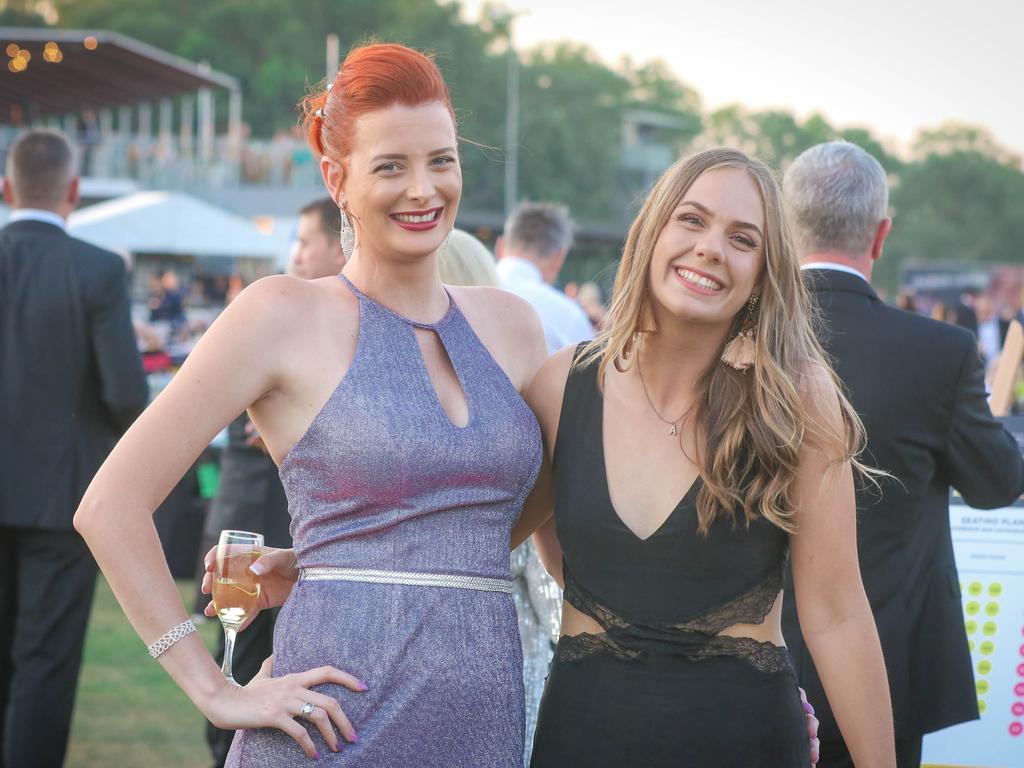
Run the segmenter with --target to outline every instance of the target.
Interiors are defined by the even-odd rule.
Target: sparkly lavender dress
[[[274,634],[275,677],[329,664],[354,674],[370,686],[366,694],[329,684],[316,690],[339,699],[360,739],[332,754],[313,725],[305,725],[320,753],[319,765],[367,768],[521,768],[524,740],[524,698],[521,648],[510,585],[509,537],[511,528],[536,477],[541,457],[540,431],[533,415],[453,302],[441,321],[428,326],[407,320],[359,292],[341,276],[360,301],[359,339],[350,369],[279,470],[289,501],[292,535],[302,575],[280,613]],[[413,325],[438,334],[459,377],[470,407],[467,427],[454,427],[439,402],[416,342]],[[226,764],[231,768],[309,766],[312,762],[289,736],[275,728],[238,731]],[[405,574],[404,581],[455,576],[459,587],[310,578],[314,574],[350,569]]]

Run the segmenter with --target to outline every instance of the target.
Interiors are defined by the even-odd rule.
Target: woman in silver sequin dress
[[[286,603],[278,620],[274,656],[245,688],[228,683],[196,635],[184,636],[158,659],[204,714],[219,727],[240,729],[228,763],[235,766],[304,767],[313,757],[334,766],[387,767],[520,768],[523,753],[524,717],[521,657],[509,568],[509,542],[523,539],[512,528],[541,463],[539,425],[519,395],[547,356],[539,321],[526,303],[497,289],[443,287],[435,256],[453,225],[462,190],[453,113],[443,80],[431,60],[402,46],[371,45],[351,51],[331,89],[306,100],[311,138],[323,154],[324,182],[355,228],[343,276],[310,281],[275,276],[255,283],[236,299],[210,329],[171,384],[119,444],[90,487],[75,519],[130,619],[148,643],[187,617],[161,556],[150,514],[215,433],[246,407],[280,469],[289,500],[299,577],[267,575],[263,582],[263,605]]]

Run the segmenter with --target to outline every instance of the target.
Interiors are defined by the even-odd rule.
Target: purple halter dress
[[[325,765],[367,768],[521,768],[524,742],[524,700],[521,651],[515,607],[510,592],[509,532],[537,475],[541,454],[540,431],[534,416],[453,302],[445,316],[433,326],[409,321],[366,296],[341,276],[360,301],[359,337],[351,368],[279,469],[289,502],[292,536],[302,575],[279,614],[274,637],[275,677],[331,664],[365,681],[370,689],[362,694],[331,684],[315,689],[340,700],[360,739],[331,753],[315,726],[305,723]],[[415,337],[413,326],[433,330],[442,341],[467,398],[470,419],[464,429],[454,426],[439,403]],[[275,728],[238,731],[226,764],[231,768],[308,766],[312,763],[290,737]],[[333,571],[345,571],[347,581],[330,576]]]

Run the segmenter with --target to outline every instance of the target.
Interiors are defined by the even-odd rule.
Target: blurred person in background
[[[607,311],[601,297],[601,290],[597,283],[588,281],[579,286],[575,299],[581,307],[588,318],[595,333],[600,331],[603,327],[604,319]]]
[[[287,498],[277,468],[247,414],[243,413],[230,424],[228,429],[229,441],[221,456],[219,487],[206,518],[203,551],[216,544],[221,530],[243,530],[263,533],[265,546],[283,548],[292,546]],[[296,238],[291,254],[290,273],[303,279],[311,280],[338,275],[345,263],[345,256],[339,240],[341,213],[336,203],[328,196],[307,205],[300,210]],[[234,676],[242,686],[255,677],[264,661],[273,654],[273,633],[279,609],[261,611],[245,630],[238,634],[233,655]],[[224,766],[235,732],[207,724],[207,740],[217,768]],[[222,657],[224,650],[223,634],[219,634],[217,657]]]
[[[149,305],[150,311],[149,322],[168,322],[174,328],[184,325],[186,320],[182,293],[180,289],[180,281],[173,269],[166,269],[159,277],[159,283],[150,282],[152,293]]]
[[[131,424],[146,404],[147,388],[130,318],[125,265],[122,257],[66,235],[65,222],[79,200],[72,148],[64,136],[54,131],[32,130],[18,138],[8,154],[2,195],[13,212],[0,234],[0,653],[0,763],[6,768],[57,768],[64,762],[85,633],[97,572],[93,557],[72,525],[72,517],[86,487],[122,432]]]
[[[300,210],[297,227],[297,231],[290,258],[289,273],[297,277],[308,280],[338,274],[345,265],[345,255],[340,243],[341,213],[336,203],[329,197],[324,197],[305,206]]]
[[[439,252],[439,267],[442,282],[447,285],[464,286],[485,286],[498,287],[499,281],[494,258],[484,244],[473,235],[458,229],[452,229],[447,243]]]
[[[496,246],[501,287],[528,301],[540,315],[550,353],[594,337],[590,321],[577,303],[554,287],[572,244],[574,224],[565,206],[552,203],[536,202],[523,202],[515,207],[505,223],[503,235],[498,238]]]
[[[975,308],[977,323],[977,344],[985,363],[986,369],[994,364],[1000,355],[1002,347],[1002,338],[998,313],[991,297],[987,295],[981,295],[975,302]]]
[[[977,697],[964,625],[949,519],[949,486],[956,488],[971,507],[987,509],[1011,504],[1024,488],[1024,467],[1016,441],[991,414],[986,398],[982,366],[972,334],[960,328],[886,306],[869,285],[875,262],[880,258],[889,229],[887,176],[877,160],[854,144],[838,141],[815,146],[801,154],[785,172],[784,192],[804,272],[823,314],[822,341],[866,430],[865,461],[889,474],[879,488],[859,488],[857,543],[861,571],[882,644],[892,698],[898,766],[920,766],[923,734],[978,718]],[[802,686],[819,711],[822,768],[846,768],[855,764],[842,735],[802,633],[790,580],[784,605],[784,629]]]

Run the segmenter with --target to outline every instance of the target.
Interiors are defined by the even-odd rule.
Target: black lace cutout
[[[565,580],[564,600],[595,620],[605,631],[601,633],[585,633],[561,638],[555,652],[556,661],[574,662],[594,653],[607,653],[623,661],[635,662],[652,652],[682,656],[695,661],[718,656],[732,656],[743,660],[765,673],[792,672],[790,658],[785,648],[748,638],[717,634],[724,629],[738,623],[760,624],[771,610],[783,583],[783,565],[779,565],[751,590],[703,615],[675,624],[647,624],[628,621],[601,604],[576,581],[567,567],[563,569]]]

